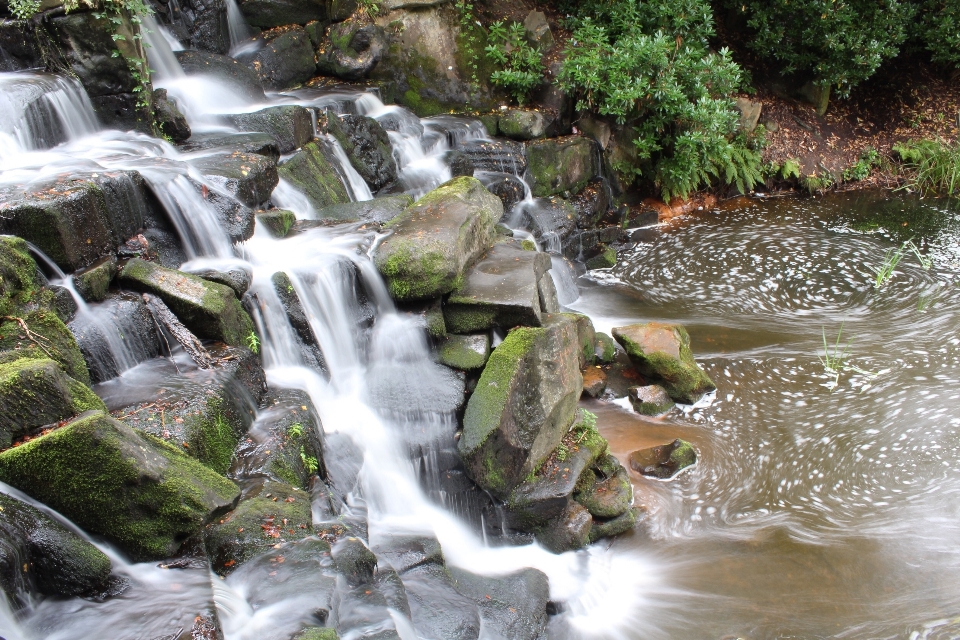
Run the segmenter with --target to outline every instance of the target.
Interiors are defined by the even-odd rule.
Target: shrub
[[[940,64],[960,69],[960,0],[922,0],[917,25],[917,37],[920,42],[930,53],[933,61]]]
[[[525,28],[522,23],[514,22],[507,27],[500,20],[489,25],[488,44],[485,49],[487,59],[501,68],[492,73],[490,78],[493,83],[506,89],[521,106],[525,103],[531,91],[542,82],[543,72],[542,53],[527,42]]]

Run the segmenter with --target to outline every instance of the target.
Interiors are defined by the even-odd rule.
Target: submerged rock
[[[434,298],[450,292],[461,283],[465,269],[479,257],[492,243],[495,234],[494,227],[503,214],[501,202],[486,190],[480,182],[470,177],[460,177],[448,182],[429,193],[390,222],[388,226],[393,232],[377,249],[374,260],[393,297],[398,300],[413,300]]]
[[[218,132],[193,134],[189,140],[179,145],[180,149],[188,152],[199,151],[220,151],[231,153],[237,151],[242,153],[263,155],[275,161],[279,160],[280,150],[278,141],[273,134],[255,132],[227,133]],[[238,114],[234,116],[229,116],[231,124],[239,129],[248,126],[246,122],[250,122],[249,127],[256,129],[265,128],[267,124],[259,124],[253,117],[248,121],[243,116],[256,116],[257,112],[251,114]],[[282,130],[274,133],[280,136],[285,132]],[[291,136],[291,145],[294,138]]]
[[[440,363],[453,368],[467,371],[483,368],[490,354],[490,338],[488,334],[463,335],[447,334],[446,338],[440,344],[438,348],[438,355]]]
[[[248,54],[238,54],[237,59],[248,66],[257,74],[263,87],[267,89],[279,90],[286,89],[299,85],[313,77],[316,66],[312,44],[308,35],[304,29],[296,24],[286,23],[286,26],[277,27],[253,37],[254,42],[261,43],[263,46]]]
[[[631,404],[636,412],[644,415],[655,416],[659,416],[664,414],[671,410],[675,405],[673,401],[664,388],[658,385],[648,385],[641,387],[632,387],[628,390],[628,394]]]
[[[527,162],[523,145],[517,142],[502,140],[484,140],[468,139],[459,144],[456,149],[468,157],[472,162],[477,171],[497,172],[517,176],[522,176],[527,168]]]
[[[389,137],[386,132],[375,119],[364,116],[347,114],[340,116],[330,114],[327,119],[327,129],[338,141],[346,153],[352,165],[373,190],[378,190],[397,179],[397,170]]]
[[[340,23],[332,25],[328,28],[327,33],[317,52],[317,71],[320,75],[333,76],[352,81],[361,80],[367,77],[380,61],[386,49],[386,37],[383,29],[375,24],[369,23],[355,16]]]
[[[258,132],[271,136],[276,143],[279,153],[288,154],[308,143],[314,136],[313,120],[309,111],[304,107],[297,105],[281,105],[266,108],[254,112],[224,116],[224,120],[228,122],[242,132]]]
[[[316,211],[331,205],[349,202],[350,199],[335,167],[336,161],[325,147],[317,140],[304,145],[292,158],[278,166],[279,176],[302,191]]]
[[[86,530],[105,537],[136,559],[162,558],[171,556],[186,539],[212,518],[230,509],[240,494],[234,484],[171,446],[139,432],[99,411],[93,411],[48,434],[0,454],[0,479],[50,506]]]
[[[319,220],[337,220],[347,222],[368,222],[382,225],[389,222],[395,218],[414,202],[411,196],[404,194],[375,198],[371,200],[330,205],[316,212]]]
[[[528,179],[534,196],[543,197],[566,193],[574,194],[584,188],[598,173],[597,156],[593,143],[587,138],[572,136],[571,137],[552,139],[531,143],[527,147],[527,158],[529,165]]]
[[[698,459],[696,453],[691,443],[676,438],[672,443],[639,450],[630,454],[629,463],[632,469],[641,474],[661,479],[669,479],[685,468],[694,465]]]
[[[681,325],[651,323],[630,325],[613,329],[613,336],[624,348],[626,352],[641,374],[660,382],[672,399],[687,404],[694,404],[705,392],[715,389],[715,385],[696,363],[691,352],[689,335]]]

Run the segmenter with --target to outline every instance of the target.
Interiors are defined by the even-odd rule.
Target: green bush
[[[520,106],[525,103],[531,91],[542,82],[544,69],[542,61],[542,53],[527,42],[525,28],[522,23],[514,22],[507,27],[500,20],[489,25],[488,44],[485,49],[487,59],[501,68],[492,73],[490,78],[493,83],[507,89]]]
[[[921,0],[917,25],[917,38],[920,42],[930,53],[933,61],[940,64],[960,69],[960,0]]]
[[[570,20],[574,31],[565,53],[559,80],[562,87],[576,95],[578,108],[614,117],[620,125],[629,126],[636,132],[637,163],[613,167],[630,180],[640,177],[652,179],[666,201],[678,196],[684,198],[697,188],[717,182],[734,185],[744,193],[762,180],[760,152],[743,136],[737,136],[739,115],[730,96],[742,85],[741,71],[726,48],[714,53],[708,50],[707,39],[714,32],[709,4],[696,0],[682,0],[679,5],[663,0],[641,4],[635,0],[595,0],[583,3],[578,11],[587,16]]]
[[[898,143],[893,146],[893,151],[898,154],[909,175],[906,187],[925,193],[934,192],[952,196],[960,194],[960,145],[940,140],[923,140]]]

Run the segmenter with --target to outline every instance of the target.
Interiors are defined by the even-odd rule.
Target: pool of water
[[[589,402],[612,450],[624,463],[630,451],[682,437],[696,445],[700,463],[667,483],[633,475],[637,501],[648,512],[642,529],[614,545],[655,559],[661,568],[659,596],[649,600],[628,638],[959,638],[960,634],[960,323],[960,206],[941,200],[863,192],[820,198],[740,199],[644,233],[641,241],[611,270],[591,272],[579,280],[583,296],[574,306],[592,316],[599,331],[631,322],[657,320],[684,323],[691,335],[695,354],[718,388],[712,404],[648,420],[614,403]],[[874,270],[909,239],[923,258],[907,247],[890,280],[877,288]],[[823,369],[824,335],[832,351],[839,332],[846,365],[836,376]]]

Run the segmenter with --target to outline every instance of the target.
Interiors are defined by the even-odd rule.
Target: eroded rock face
[[[551,139],[530,143],[527,147],[527,158],[529,166],[528,178],[534,197],[544,197],[566,193],[575,194],[585,187],[598,173],[596,153],[592,143],[588,138],[573,136],[564,138]]]
[[[629,462],[632,469],[641,474],[661,479],[667,479],[673,477],[680,471],[695,464],[697,460],[696,452],[691,444],[679,438],[670,443],[636,451],[630,454]]]
[[[353,166],[375,192],[397,179],[397,170],[389,137],[380,124],[372,118],[358,115],[349,115],[335,116],[331,114],[327,120],[327,129],[340,143]]]
[[[717,388],[714,384],[696,363],[691,350],[689,336],[683,326],[658,323],[645,323],[613,328],[613,336],[624,348],[631,360],[643,375],[661,383],[671,398],[682,403],[693,404],[706,392]]]
[[[381,60],[386,49],[386,35],[380,26],[353,17],[345,21],[329,27],[326,36],[317,52],[317,72],[322,75],[333,76],[347,80],[355,81],[365,79]]]
[[[174,554],[183,541],[201,528],[203,524],[231,508],[239,496],[239,489],[231,482],[169,445],[141,433],[99,411],[93,411],[48,434],[0,454],[0,479],[52,507],[86,530],[103,536],[137,559],[163,558]]]
[[[304,146],[291,158],[277,167],[280,177],[302,190],[316,211],[328,206],[349,202],[350,198],[335,168],[335,162],[325,147],[318,141],[312,141]]]

